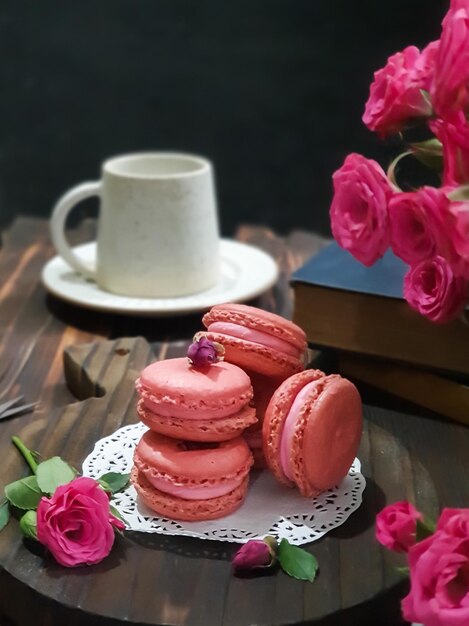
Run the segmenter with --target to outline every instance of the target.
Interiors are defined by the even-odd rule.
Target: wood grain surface
[[[300,624],[396,624],[399,612],[398,600],[407,590],[393,566],[401,559],[380,549],[374,539],[374,515],[385,503],[408,497],[429,514],[436,514],[439,506],[465,506],[469,500],[469,428],[429,417],[365,406],[365,425],[360,454],[367,483],[363,505],[343,526],[308,547],[319,559],[321,572],[315,584],[299,582],[279,573],[262,577],[237,578],[232,575],[229,560],[236,547],[230,544],[186,538],[129,533],[119,540],[110,557],[95,567],[66,570],[43,556],[36,546],[22,542],[15,520],[0,534],[0,612],[5,622],[17,625],[142,624],[229,626]],[[16,433],[45,456],[60,454],[78,466],[98,439],[122,425],[136,421],[133,381],[139,370],[151,359],[183,355],[193,333],[200,328],[200,316],[159,320],[100,314],[76,308],[47,296],[38,279],[43,265],[53,253],[44,221],[20,220],[3,237],[0,262],[0,397],[8,398],[21,393],[30,401],[40,400],[42,406],[35,413],[0,423],[1,487],[27,471],[9,439]],[[263,228],[243,227],[237,237],[266,249],[276,257],[282,270],[278,285],[252,304],[291,316],[290,272],[324,243],[320,238],[301,232],[284,239]],[[89,226],[72,236],[82,240],[94,230]],[[63,369],[63,350],[70,387],[66,384]]]

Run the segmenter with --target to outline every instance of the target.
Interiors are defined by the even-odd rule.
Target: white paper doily
[[[297,491],[280,485],[268,471],[252,472],[248,494],[242,506],[229,516],[216,520],[201,522],[183,522],[157,517],[138,500],[133,485],[114,496],[112,503],[126,520],[128,530],[169,535],[182,535],[206,539],[242,543],[250,539],[259,538],[269,535],[288,539],[293,545],[300,545],[317,540],[327,532],[342,524],[361,504],[365,480],[360,472],[361,464],[356,458],[347,475],[339,486],[311,499],[301,497]],[[147,427],[140,423],[119,428],[111,435],[98,441],[93,450],[83,463],[83,475],[96,478],[107,472],[114,471],[124,473],[129,472],[132,466],[134,449]]]

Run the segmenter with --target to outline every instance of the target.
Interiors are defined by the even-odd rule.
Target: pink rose
[[[423,518],[421,513],[417,511],[413,505],[406,501],[400,501],[386,507],[376,516],[376,538],[381,544],[390,550],[398,552],[406,552],[416,543],[416,523],[418,519],[422,520]]]
[[[377,162],[354,153],[347,156],[343,166],[333,174],[334,195],[330,210],[331,227],[333,235],[340,246],[347,250],[361,262],[368,266],[372,265],[377,259],[383,255],[389,245],[388,212],[388,204],[393,192],[390,184],[384,172]]]
[[[84,564],[91,565],[99,562],[109,554],[114,541],[114,528],[125,529],[125,525],[111,514],[108,496],[95,480],[85,477],[79,477],[69,483],[57,488],[50,498],[42,497],[37,510],[37,528],[38,540],[48,548],[58,563],[68,568]]]
[[[449,114],[447,120],[437,119],[429,124],[432,130],[443,145],[444,170],[443,175],[443,184],[452,187],[469,182],[469,125],[463,111],[460,110]]]
[[[422,623],[426,626],[467,626],[469,622],[469,536],[461,537],[452,536],[443,531],[437,531],[436,533],[415,545],[409,550],[408,557],[410,571],[411,587],[410,592],[402,602],[402,610],[406,620]]]
[[[437,256],[433,259],[422,261],[410,269],[404,279],[404,296],[411,307],[434,322],[439,323],[445,323],[457,317],[462,311],[466,302],[468,293],[466,279],[459,275],[455,274],[450,264],[442,256]]]
[[[456,110],[468,108],[469,100],[468,84],[469,80],[469,5],[467,1],[452,1],[450,9],[444,19],[439,49],[436,58],[434,79],[431,91],[434,109],[443,119]]]
[[[469,538],[469,508],[461,509],[456,509],[444,508],[437,522],[436,531],[443,531],[447,534],[457,538],[465,539]]]
[[[235,570],[245,570],[268,567],[272,564],[274,556],[273,550],[269,544],[262,540],[255,540],[253,539],[246,542],[236,553],[232,560],[232,564]]]
[[[362,120],[368,128],[383,137],[401,130],[410,119],[429,116],[432,112],[431,102],[421,90],[429,88],[432,75],[437,43],[433,41],[421,55],[416,46],[410,46],[388,58],[386,66],[375,73],[373,82],[370,87],[370,93]]]
[[[455,253],[452,238],[454,219],[450,209],[451,203],[443,190],[431,187],[424,187],[415,192],[398,193],[391,198],[389,204],[389,214],[391,246],[395,254],[408,264],[413,265],[423,260],[440,255],[450,258],[455,258]]]
[[[422,87],[421,88],[429,92],[433,83],[436,60],[440,43],[439,39],[430,43],[424,48],[416,62],[415,67],[418,79]]]
[[[460,255],[462,267],[461,273],[467,277],[469,276],[469,202],[453,202],[451,208],[454,221],[454,226],[452,236],[452,241],[457,254]]]

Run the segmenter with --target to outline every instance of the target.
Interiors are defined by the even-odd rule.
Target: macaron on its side
[[[337,376],[328,376],[323,387],[313,405],[312,410],[305,424],[301,443],[302,459],[298,455],[299,465],[294,471],[299,488],[303,495],[322,492],[338,485],[347,474],[358,452],[362,431],[362,404],[359,392],[350,380]]]
[[[191,441],[208,442],[222,441],[238,437],[248,428],[257,424],[256,411],[254,407],[247,405],[235,414],[215,419],[189,419],[161,416],[148,409],[141,398],[137,405],[137,412],[140,420],[149,428],[154,431],[173,438]]]
[[[253,462],[252,456],[246,443],[241,437],[218,443],[194,443],[173,439],[148,430],[143,436],[137,446],[134,455],[133,483],[137,491],[148,506],[161,515],[178,519],[192,520],[201,519],[212,519],[228,514],[241,503],[246,494],[249,471]]]
[[[301,328],[289,321],[277,315],[246,305],[225,304],[213,307],[203,318],[203,322],[207,329],[206,335],[208,339],[222,344],[225,349],[225,360],[238,365],[244,369],[248,369],[264,375],[283,379],[304,369],[303,357],[307,346],[305,334]]]
[[[290,377],[281,384],[274,393],[270,401],[265,413],[263,425],[263,449],[267,465],[279,482],[290,487],[294,487],[295,483],[291,478],[287,477],[283,470],[280,458],[280,450],[285,421],[289,413],[294,401],[298,394],[305,385],[314,381],[322,380],[326,375],[320,370],[306,370]]]
[[[296,485],[303,496],[311,497],[337,485],[347,473],[357,453],[362,429],[362,408],[360,395],[352,383],[338,375],[325,376],[321,371],[307,370],[286,380],[275,393],[266,412],[263,429],[264,449],[268,465],[280,483],[292,486]]]

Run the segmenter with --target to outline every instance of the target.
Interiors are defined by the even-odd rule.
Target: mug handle
[[[59,254],[70,266],[81,274],[86,278],[96,280],[96,269],[85,264],[71,248],[66,239],[65,234],[65,223],[68,215],[72,208],[79,202],[89,197],[97,195],[99,198],[101,190],[101,181],[94,182],[85,182],[73,188],[64,194],[57,202],[53,210],[50,223],[50,232],[53,244]]]

